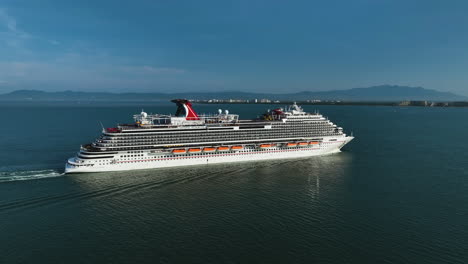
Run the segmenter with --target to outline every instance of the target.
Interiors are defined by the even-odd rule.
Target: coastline
[[[448,102],[422,101],[400,101],[396,102],[394,101],[390,102],[372,101],[322,101],[318,102],[304,101],[278,101],[280,100],[272,101],[258,102],[240,101],[218,100],[214,101],[210,100],[193,100],[194,103],[203,104],[291,104],[295,102],[301,105],[327,105],[350,106],[405,106],[428,107],[468,107],[468,102],[464,101],[456,102],[458,101]]]

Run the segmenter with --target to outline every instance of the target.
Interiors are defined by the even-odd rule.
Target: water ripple
[[[0,182],[22,181],[27,180],[31,180],[47,178],[63,176],[65,174],[56,170],[48,169],[45,170],[40,170],[20,171],[0,172]]]

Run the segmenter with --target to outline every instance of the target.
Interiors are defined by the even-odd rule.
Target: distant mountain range
[[[353,101],[393,101],[416,100],[441,101],[463,101],[468,100],[467,97],[448,92],[442,92],[434,90],[416,87],[385,85],[362,88],[356,88],[344,90],[320,91],[306,91],[294,93],[274,94],[229,91],[209,92],[166,93],[123,93],[89,92],[66,91],[58,92],[48,92],[36,90],[19,90],[4,94],[0,94],[0,101],[165,101],[176,98],[182,98],[203,100],[212,99],[252,99],[289,100],[305,101],[306,100],[330,100]]]

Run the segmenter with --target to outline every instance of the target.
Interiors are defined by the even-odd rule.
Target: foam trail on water
[[[45,178],[56,177],[64,175],[64,173],[62,173],[56,170],[48,169],[46,170],[42,170],[20,171],[0,172],[0,182],[7,182],[14,181],[29,180],[40,179]]]

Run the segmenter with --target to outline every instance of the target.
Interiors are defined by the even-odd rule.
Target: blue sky
[[[401,1],[395,0],[311,1],[242,1],[155,1],[100,1],[2,0],[0,4],[0,93],[20,89],[100,91],[122,92],[126,91],[149,92],[236,90],[243,91],[275,92],[343,89],[385,84],[417,86],[468,95],[468,1]]]

